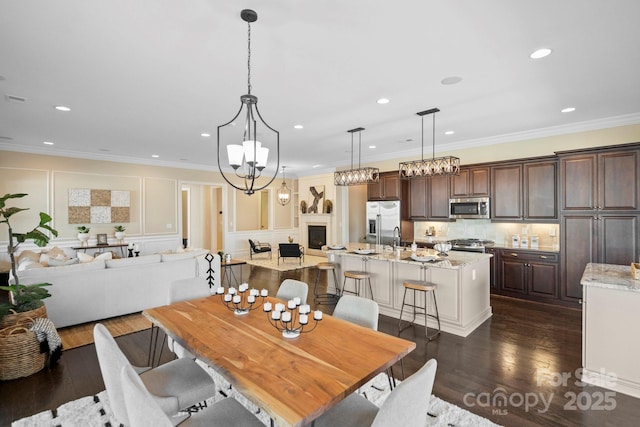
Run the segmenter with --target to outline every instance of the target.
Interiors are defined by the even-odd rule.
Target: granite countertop
[[[399,257],[396,252],[388,251],[389,246],[385,252],[385,246],[381,245],[368,245],[360,243],[350,243],[344,246],[344,249],[331,249],[330,246],[324,247],[325,252],[343,256],[364,257],[374,260],[420,265],[424,265],[432,267],[455,269],[477,262],[481,260],[492,258],[491,254],[471,252],[450,251],[446,257],[442,257],[437,255],[438,252],[432,249],[419,249],[417,252],[418,256],[431,255],[436,256],[435,260],[426,262],[416,261],[411,258],[412,252],[407,248],[401,248]],[[366,255],[356,254],[353,250],[370,248],[375,252]]]
[[[503,249],[524,250],[533,251],[550,252],[559,253],[559,246],[545,246],[541,245],[537,248],[531,247],[527,247],[513,246],[509,243],[494,243],[496,244],[486,246],[488,248]],[[446,241],[452,239],[447,239],[433,238],[433,241],[429,242],[430,241],[417,239],[414,241],[420,246],[426,247],[428,245],[433,246],[436,241],[440,241],[442,240]]]
[[[580,282],[582,286],[590,286],[613,289],[636,292],[640,292],[640,280],[631,279],[631,269],[630,265],[621,265],[605,264],[589,263],[586,267]]]

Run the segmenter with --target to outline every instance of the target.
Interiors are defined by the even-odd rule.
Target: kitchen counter
[[[358,270],[370,273],[374,301],[378,303],[381,314],[399,318],[404,294],[403,282],[407,280],[422,280],[437,284],[436,296],[442,331],[465,337],[492,315],[489,296],[489,261],[493,255],[483,253],[450,251],[446,257],[438,257],[433,261],[423,262],[410,259],[412,251],[403,249],[398,256],[397,252],[385,251],[385,246],[367,245],[360,243],[350,243],[340,250],[324,249],[329,260],[336,263],[338,277],[343,276],[345,270]],[[371,248],[375,253],[365,255],[352,252],[360,248]],[[419,314],[416,319],[416,328],[423,328],[425,316]],[[419,249],[416,253],[420,256],[426,254],[437,254],[435,250]],[[403,317],[406,321],[411,318],[406,307]],[[368,286],[363,286],[365,297],[370,297]],[[428,322],[430,328],[436,326],[435,321],[429,317]],[[422,296],[418,295],[418,304],[422,303]],[[412,300],[412,293],[406,295]]]
[[[558,253],[559,249],[558,245],[553,246],[545,245],[546,246],[541,245],[537,248],[529,247],[512,246],[511,244],[507,244],[499,243],[501,244],[493,243],[495,244],[486,246],[487,248],[502,249],[525,250],[532,251],[553,252]],[[434,238],[434,242],[430,242],[425,240],[415,240],[416,244],[421,247],[433,247],[436,241],[440,241],[455,240],[453,239],[446,239]]]
[[[581,281],[583,293],[582,381],[640,398],[640,370],[637,365],[640,358],[640,340],[635,339],[633,326],[640,324],[640,280],[631,279],[631,265],[617,265],[589,263],[585,268]]]

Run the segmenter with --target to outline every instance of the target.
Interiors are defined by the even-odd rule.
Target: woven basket
[[[0,330],[0,380],[9,380],[29,376],[41,370],[45,367],[48,355],[40,352],[40,344],[36,337],[36,334],[28,329],[33,320],[30,318],[24,318],[17,324]]]
[[[43,304],[42,306],[30,311],[17,313],[12,310],[13,314],[6,315],[0,319],[0,329],[4,329],[11,326],[14,326],[20,323],[24,323],[24,320],[31,320],[37,318],[47,318],[46,306]]]

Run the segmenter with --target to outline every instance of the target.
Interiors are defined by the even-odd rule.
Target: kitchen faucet
[[[398,246],[397,244],[398,247],[401,246],[401,232],[399,227],[397,226],[396,226],[393,231],[393,248],[395,251],[396,245],[396,232],[397,230]]]

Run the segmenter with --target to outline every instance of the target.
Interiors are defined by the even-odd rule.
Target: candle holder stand
[[[308,333],[314,330],[322,319],[322,311],[316,310],[313,315],[314,324],[309,329],[309,314],[311,310],[309,305],[300,305],[300,301],[297,297],[295,300],[289,300],[286,305],[282,303],[277,303],[273,306],[270,302],[264,303],[263,311],[267,313],[267,317],[272,326],[282,333],[283,337],[289,339],[297,338],[303,333]]]
[[[260,291],[254,288],[250,289],[248,283],[243,283],[237,289],[234,287],[229,287],[225,295],[225,288],[221,286],[217,288],[215,293],[222,296],[222,303],[236,315],[240,316],[248,314],[249,312],[258,308],[263,304],[265,299],[268,295],[268,292],[265,288]]]

